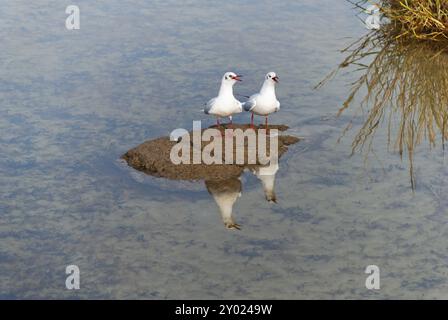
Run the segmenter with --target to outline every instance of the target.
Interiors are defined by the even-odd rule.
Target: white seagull
[[[232,114],[239,113],[243,111],[242,103],[235,98],[233,94],[233,86],[237,81],[241,81],[240,76],[232,72],[226,72],[223,77],[221,83],[220,89],[217,97],[209,100],[204,109],[204,113],[214,115],[217,117],[217,125],[220,126],[219,119],[221,117],[229,117],[230,123],[232,125]]]
[[[265,116],[266,130],[268,129],[268,115],[275,112],[279,111],[280,107],[280,102],[277,100],[275,92],[275,86],[279,79],[275,72],[270,72],[266,74],[265,80],[261,88],[260,92],[249,97],[249,100],[244,103],[244,110],[247,111],[252,112],[251,121],[251,127],[254,128],[254,114]]]

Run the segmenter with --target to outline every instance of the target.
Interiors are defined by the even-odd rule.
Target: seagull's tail
[[[203,109],[202,111],[206,114],[208,115],[209,114],[212,107],[212,105],[209,101],[209,103],[205,104]]]
[[[243,105],[243,109],[246,111],[250,111],[255,107],[255,103],[254,105],[253,101],[249,101],[251,100],[245,102],[241,105]]]

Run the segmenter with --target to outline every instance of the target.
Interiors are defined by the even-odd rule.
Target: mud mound
[[[257,166],[256,164],[247,164],[248,142],[246,138],[244,144],[245,164],[177,164],[173,164],[170,158],[171,149],[178,143],[175,141],[170,141],[170,137],[161,137],[159,138],[147,141],[125,153],[122,157],[129,165],[135,169],[146,173],[153,176],[177,180],[223,180],[239,176],[245,168]],[[289,145],[297,143],[300,140],[296,137],[279,134],[283,131],[287,131],[288,127],[284,125],[270,125],[268,129],[276,129],[279,131],[278,142],[278,153],[279,157],[287,151]],[[250,128],[249,125],[235,125],[231,128],[245,130]],[[234,138],[226,136],[222,138],[224,151],[225,144]],[[201,142],[201,151],[211,142]],[[269,138],[266,138],[267,154],[270,153],[269,146]],[[191,142],[190,159],[192,159],[192,154],[195,147]],[[233,143],[234,147],[234,159],[236,159],[236,143]],[[264,126],[260,126],[259,129],[264,129]],[[212,126],[209,128],[216,128],[216,126]],[[223,129],[221,134],[225,135]],[[190,137],[192,136],[192,132],[190,132]]]

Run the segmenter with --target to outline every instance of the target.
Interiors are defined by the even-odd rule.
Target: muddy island
[[[240,176],[242,172],[245,168],[253,168],[259,166],[259,164],[249,164],[246,156],[245,163],[241,164],[207,164],[203,163],[197,164],[174,164],[170,158],[171,149],[179,142],[170,140],[170,137],[166,136],[149,140],[126,152],[122,157],[127,163],[127,164],[135,169],[156,177],[160,177],[177,180],[223,180]],[[289,127],[285,125],[271,125],[267,128],[272,132],[274,129],[278,130],[278,157],[280,157],[288,150],[288,146],[297,143],[300,139],[290,135],[283,134]],[[244,131],[251,127],[248,125],[241,125],[233,124],[232,129],[240,129]],[[223,133],[223,141],[227,142],[234,137],[224,135],[224,127],[219,128]],[[247,138],[244,142],[245,155],[249,148]],[[202,142],[200,146],[201,151],[211,142]],[[260,134],[258,129],[264,129],[264,125],[259,127],[255,126],[256,135]],[[216,128],[216,126],[212,126],[208,128]],[[269,136],[266,144],[269,144]],[[193,153],[194,146],[191,150]],[[234,154],[236,151],[234,147]]]

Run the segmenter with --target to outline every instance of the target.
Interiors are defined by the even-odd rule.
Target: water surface
[[[338,51],[367,31],[344,1],[172,1],[76,1],[81,11],[81,30],[65,30],[65,7],[73,2],[43,0],[36,2],[18,0],[3,7],[0,16],[0,33],[2,40],[0,79],[0,242],[0,298],[40,298],[251,299],[447,298],[448,255],[444,238],[447,233],[446,170],[440,148],[431,150],[424,144],[415,152],[414,167],[418,183],[415,192],[410,189],[408,163],[386,148],[387,132],[377,132],[375,154],[366,164],[362,155],[350,156],[353,131],[336,143],[353,113],[351,109],[338,118],[334,117],[356,76],[343,73],[319,91],[312,88],[344,58]],[[260,182],[249,173],[242,176],[242,196],[233,207],[242,231],[225,230],[216,204],[202,183],[169,181],[145,176],[117,161],[124,152],[148,139],[169,134],[174,128],[191,128],[193,120],[202,120],[208,125],[214,121],[201,113],[203,103],[216,94],[222,72],[231,70],[245,75],[243,83],[237,84],[236,93],[246,95],[257,91],[266,72],[274,70],[281,78],[277,93],[283,107],[272,117],[271,122],[290,126],[290,133],[306,138],[292,147],[282,159],[276,178],[277,205],[266,202]],[[365,268],[372,263],[381,268],[381,290],[372,292],[365,288]],[[76,263],[81,271],[81,290],[70,291],[65,288],[65,266]],[[234,117],[237,122],[249,122],[248,113]],[[353,122],[356,127],[363,123],[362,116]]]

